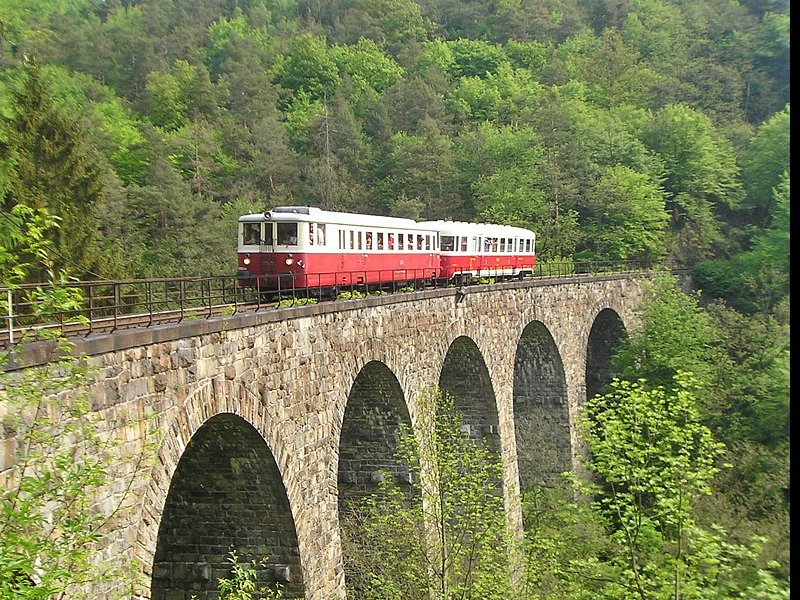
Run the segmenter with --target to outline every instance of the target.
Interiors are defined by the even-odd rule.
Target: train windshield
[[[282,245],[297,245],[298,241],[298,223],[278,223],[277,225],[278,243]]]
[[[242,235],[243,244],[250,245],[256,245],[260,243],[261,239],[260,223],[244,223]]]
[[[455,244],[455,240],[454,236],[442,235],[440,239],[441,251],[453,251]]]

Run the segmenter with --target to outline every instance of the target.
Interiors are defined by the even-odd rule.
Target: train
[[[506,225],[437,220],[421,221],[404,218],[330,211],[310,206],[278,206],[264,212],[243,215],[238,218],[238,258],[237,279],[241,285],[265,292],[298,289],[336,290],[355,287],[376,287],[424,281],[466,283],[483,278],[501,279],[521,278],[532,273],[535,267],[536,234],[528,229]]]

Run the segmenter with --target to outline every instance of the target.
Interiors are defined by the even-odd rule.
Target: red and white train
[[[309,288],[331,288],[430,280],[465,282],[478,277],[504,278],[521,277],[532,272],[535,265],[535,233],[523,228],[503,225],[446,221],[417,222],[411,219],[327,211],[314,207],[284,206],[262,213],[244,215],[239,218],[238,261],[238,278],[241,283],[264,291]]]

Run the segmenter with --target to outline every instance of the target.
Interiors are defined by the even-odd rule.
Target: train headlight
[[[249,255],[249,254],[244,257],[243,261],[242,261],[245,266],[249,265],[251,262]]]
[[[293,260],[292,258],[286,258],[285,263],[288,266],[292,265],[294,261]]]

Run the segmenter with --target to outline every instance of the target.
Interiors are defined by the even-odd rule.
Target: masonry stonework
[[[433,290],[217,318],[115,334],[79,341],[77,350],[88,354],[96,375],[90,390],[94,408],[107,422],[110,434],[121,436],[123,451],[134,457],[153,445],[152,457],[136,472],[122,466],[109,487],[119,497],[130,487],[125,509],[104,537],[101,557],[126,556],[137,559],[141,574],[135,598],[189,598],[193,589],[206,594],[208,582],[219,574],[223,548],[240,546],[243,560],[256,561],[266,552],[271,562],[265,577],[290,583],[291,597],[328,600],[346,597],[338,517],[340,495],[366,491],[382,469],[403,475],[391,458],[400,422],[417,424],[421,396],[440,384],[460,397],[469,429],[488,436],[504,467],[503,492],[511,530],[521,532],[520,483],[549,482],[559,471],[573,467],[581,449],[574,426],[578,407],[586,397],[588,379],[594,387],[609,373],[603,358],[623,333],[636,325],[635,309],[642,300],[641,280],[629,275],[566,281],[538,280],[469,288],[465,296],[453,290]],[[587,366],[606,369],[599,377],[588,371]]]

